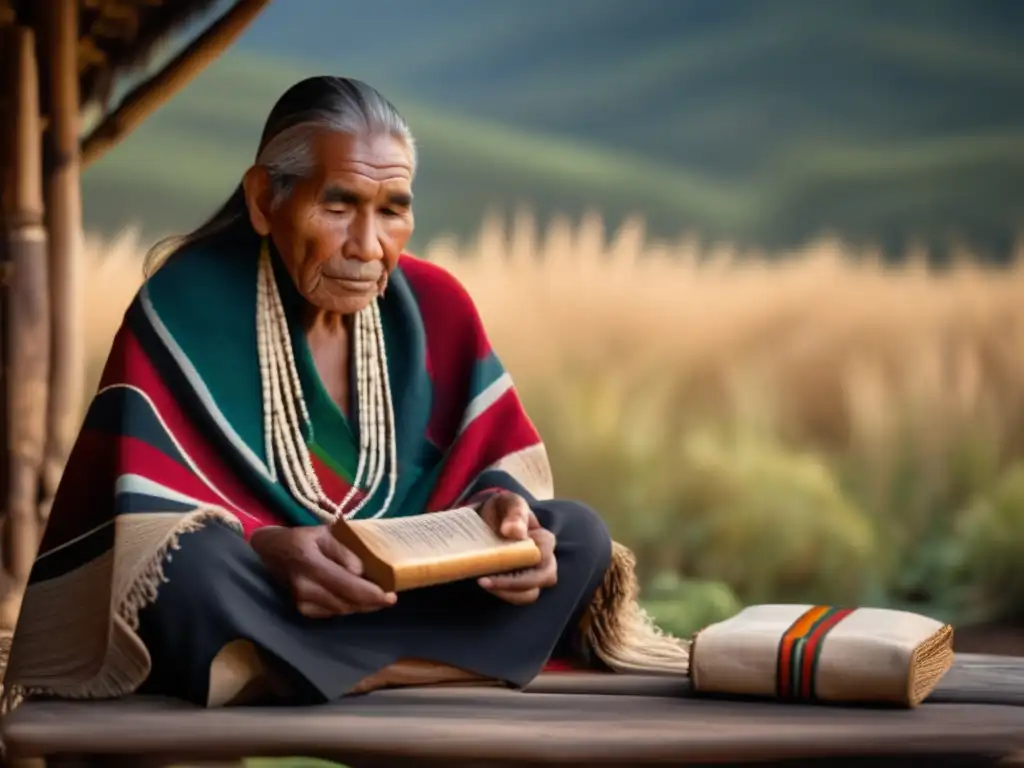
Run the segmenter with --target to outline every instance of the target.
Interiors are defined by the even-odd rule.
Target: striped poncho
[[[266,462],[256,341],[256,250],[238,245],[186,247],[147,280],[126,313],[63,478],[25,596],[5,681],[19,690],[71,698],[120,696],[135,690],[149,675],[149,654],[135,632],[139,610],[156,598],[165,557],[171,555],[179,535],[213,518],[224,520],[246,538],[262,526],[320,524],[271,475]],[[381,307],[396,422],[398,484],[388,515],[414,515],[478,501],[498,489],[513,490],[532,500],[552,497],[552,478],[544,445],[488,340],[475,307],[464,288],[441,267],[404,255],[392,275]],[[300,323],[302,300],[278,263],[278,284],[292,331],[297,366],[313,429],[307,442],[323,489],[330,498],[341,498],[351,486],[358,455],[357,434],[322,386]],[[646,642],[655,636],[646,630],[636,637],[635,591],[627,553],[614,562],[627,568],[594,598],[602,613],[587,619],[590,633]],[[387,489],[381,487],[358,516],[376,516]]]

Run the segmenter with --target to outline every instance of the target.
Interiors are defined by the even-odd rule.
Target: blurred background
[[[280,0],[267,8],[236,46],[84,175],[88,239],[87,328],[92,389],[122,313],[140,283],[142,257],[155,238],[197,226],[229,194],[253,158],[262,124],[277,96],[302,76],[327,73],[360,77],[382,90],[409,120],[420,145],[415,253],[448,267],[467,285],[551,452],[558,495],[589,501],[640,557],[647,604],[664,627],[684,634],[753,602],[804,601],[904,607],[1008,637],[1024,613],[1024,274],[1019,258],[1024,209],[1024,3],[1008,0],[915,0],[824,3],[813,0],[523,0],[503,4],[476,0]]]

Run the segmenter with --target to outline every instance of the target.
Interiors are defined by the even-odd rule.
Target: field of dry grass
[[[898,270],[882,266],[875,256],[825,242],[767,260],[760,254],[647,242],[639,222],[606,237],[600,219],[556,223],[541,233],[522,215],[511,222],[487,221],[474,243],[435,242],[420,255],[450,268],[474,295],[495,345],[515,379],[551,450],[559,495],[582,498],[601,510],[617,536],[639,550],[653,599],[691,589],[686,615],[666,619],[685,628],[743,602],[783,599],[906,605],[963,619],[989,618],[1024,607],[1024,444],[1024,265],[1005,272],[964,264],[931,273],[918,258]],[[88,242],[87,331],[93,383],[121,315],[139,284],[142,244],[130,234],[114,242]]]

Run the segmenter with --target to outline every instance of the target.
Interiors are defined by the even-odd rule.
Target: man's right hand
[[[307,617],[318,618],[374,611],[395,604],[397,597],[394,593],[386,593],[381,588],[362,577],[362,561],[334,538],[328,525],[311,527],[274,527],[259,529],[251,535],[250,544],[266,565],[276,576],[289,585],[298,611]]]

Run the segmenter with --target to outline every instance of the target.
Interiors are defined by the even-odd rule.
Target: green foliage
[[[528,403],[548,443],[561,493],[585,499],[605,515],[613,532],[637,548],[646,578],[666,568],[693,578],[727,582],[746,603],[781,599],[856,602],[871,594],[871,563],[877,547],[870,519],[846,497],[830,471],[817,456],[791,451],[748,425],[732,429],[714,429],[691,425],[679,431],[656,396],[611,391],[606,379],[599,384],[576,383],[553,404],[556,394],[527,393]]]
[[[951,426],[933,403],[909,403],[903,408],[898,425],[879,442],[867,445],[857,445],[833,459],[849,495],[861,500],[862,508],[869,510],[881,541],[886,544],[876,552],[876,566],[890,599],[900,604],[928,606],[947,615],[975,616],[976,612],[964,592],[964,545],[962,534],[964,511],[1001,484],[1008,454],[1005,420],[984,410]]]
[[[647,607],[662,625],[684,635],[734,613],[740,605],[775,601],[897,606],[960,622],[1021,614],[1024,604],[1024,465],[1002,471],[997,431],[968,430],[938,447],[927,429],[903,430],[884,454],[859,455],[853,446],[831,451],[791,447],[750,414],[732,420],[679,408],[645,385],[614,384],[614,378],[561,378],[559,386],[523,390],[526,402],[548,444],[560,494],[583,499],[602,512],[615,536],[638,552]]]
[[[1024,608],[1024,464],[1017,464],[1009,469],[991,488],[982,491],[963,517],[958,532],[962,540],[963,554],[963,578],[972,587],[965,612],[979,620],[1003,619],[1009,617],[1018,618]]]
[[[696,433],[686,436],[679,460],[678,530],[686,536],[675,536],[680,553],[680,568],[697,576],[725,581],[749,604],[773,601],[857,604],[864,600],[870,587],[871,562],[877,547],[871,521],[846,497],[827,466],[816,455],[796,453],[762,437],[746,435],[728,436]]]
[[[729,586],[721,582],[686,580],[671,572],[665,572],[654,579],[645,591],[643,605],[660,627],[677,637],[688,638],[702,628],[733,616],[744,606]]]

